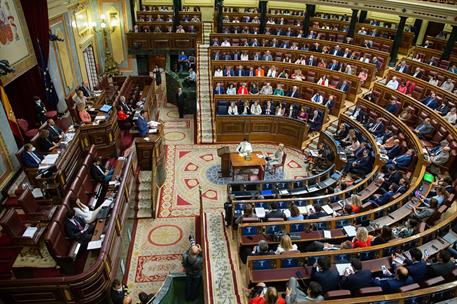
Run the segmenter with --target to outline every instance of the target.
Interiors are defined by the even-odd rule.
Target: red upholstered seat
[[[18,124],[25,136],[30,139],[34,137],[34,136],[38,134],[38,129],[29,129],[29,125],[27,121],[24,119],[17,119]]]
[[[49,112],[46,112],[45,116],[47,117],[45,118],[51,119],[49,118],[54,119],[57,117],[57,111],[48,111]]]
[[[52,217],[56,210],[57,206],[50,205],[49,203],[45,205],[40,205],[33,195],[31,190],[27,189],[21,194],[18,200],[19,204],[27,215],[34,219],[41,221],[50,221]]]

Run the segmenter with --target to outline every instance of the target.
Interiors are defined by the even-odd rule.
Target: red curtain
[[[14,112],[17,118],[25,118],[32,127],[37,124],[36,115],[34,111],[34,104],[32,98],[34,95],[39,96],[46,104],[45,96],[46,96],[43,81],[41,77],[40,71],[37,65],[6,86],[5,90],[10,100]],[[38,39],[46,62],[48,61],[49,51],[49,25],[47,0],[21,0],[22,7],[37,59],[39,61],[39,55],[37,38]],[[48,111],[53,108],[47,104]]]

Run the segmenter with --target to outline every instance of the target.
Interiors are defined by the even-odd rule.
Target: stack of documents
[[[344,226],[343,228],[345,232],[348,235],[346,236],[352,237],[356,236],[356,230],[354,226],[350,226],[350,225],[348,226]]]
[[[55,164],[59,156],[59,154],[50,154],[46,155],[40,164],[40,166],[51,166]]]
[[[22,237],[29,238],[33,238],[33,237],[37,231],[39,229],[36,227],[27,227],[27,228],[24,232],[22,236]]]

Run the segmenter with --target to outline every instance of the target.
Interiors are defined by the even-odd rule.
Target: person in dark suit
[[[308,219],[315,219],[327,216],[329,215],[324,211],[322,209],[320,205],[313,205],[313,207],[315,211],[314,213],[310,214],[305,218]]]
[[[395,70],[399,72],[406,73],[408,73],[408,66],[407,66],[405,61],[401,61],[401,63],[396,66]]]
[[[297,86],[293,86],[291,90],[287,93],[287,96],[295,98],[300,98],[300,93]]]
[[[87,81],[83,81],[81,85],[78,89],[82,91],[84,95],[84,96],[88,98],[92,96],[92,93],[90,89],[89,83]]]
[[[177,101],[177,103],[179,114],[179,118],[183,118],[184,114],[185,94],[184,96],[184,94],[181,87],[179,87],[178,90],[176,97]]]
[[[310,128],[311,131],[315,131],[319,130],[322,124],[322,115],[320,115],[319,110],[314,110],[312,118],[308,121]]]
[[[139,136],[144,137],[146,137],[149,129],[146,116],[147,114],[148,113],[143,110],[140,113],[140,115],[136,121],[136,125],[139,132]]]
[[[103,167],[102,158],[98,157],[93,163],[91,167],[91,175],[97,182],[106,183],[107,183],[112,179],[113,171],[112,169],[108,170],[107,170]]]
[[[66,232],[69,238],[83,244],[87,244],[91,239],[95,226],[93,225],[89,225],[81,218],[75,215],[74,209],[70,209],[67,213],[66,218],[64,223]]]
[[[421,104],[422,103],[432,109],[434,109],[438,108],[439,104],[437,100],[437,98],[435,92],[431,91],[430,96],[426,97],[425,98],[421,100]]]
[[[281,218],[286,219],[284,214],[279,208],[279,204],[276,202],[272,202],[270,206],[270,212],[265,215],[265,219],[276,218]]]
[[[38,168],[40,164],[44,157],[39,153],[35,151],[35,147],[32,144],[28,143],[24,145],[24,151],[21,156],[23,165],[28,168]]]
[[[217,83],[216,88],[214,90],[214,94],[217,95],[221,94],[225,94],[225,90],[221,83]]]
[[[381,118],[378,118],[375,123],[371,126],[369,130],[373,135],[377,137],[381,137],[384,133],[385,127]]]
[[[389,160],[385,166],[386,170],[387,170],[391,167],[398,169],[404,169],[408,168],[411,163],[413,154],[414,154],[414,150],[410,149],[404,154],[396,157],[392,160]]]
[[[392,114],[394,114],[394,115],[399,111],[400,107],[399,103],[394,99],[392,99],[389,105],[387,105],[385,109]]]
[[[335,290],[339,289],[339,275],[337,271],[330,269],[330,262],[328,256],[320,256],[314,265],[311,272],[311,280],[319,283],[322,287],[323,293],[331,290]]]
[[[38,96],[34,96],[33,99],[35,103],[35,112],[37,116],[37,120],[38,120],[40,124],[43,124],[45,121],[46,123],[46,116],[47,110],[45,106],[41,100]]]
[[[434,128],[432,124],[431,123],[431,119],[427,117],[427,118],[423,119],[425,120],[415,128],[414,131],[417,135],[419,139],[423,139],[428,136],[430,136],[433,134],[434,130]]]
[[[434,263],[429,266],[429,272],[431,277],[437,276],[441,276],[445,277],[449,275],[456,267],[454,262],[451,259],[451,255],[448,251],[442,250],[437,255],[437,263]]]
[[[46,129],[42,129],[39,131],[39,135],[37,139],[36,144],[38,148],[38,150],[44,152],[42,153],[47,153],[52,152],[50,151],[58,146],[58,144],[53,142],[50,138],[50,132]]]
[[[344,276],[343,276],[340,284],[342,289],[350,290],[352,294],[356,294],[360,288],[371,287],[373,281],[372,274],[370,270],[363,270],[361,261],[357,258],[351,258],[351,265],[353,269],[353,272],[345,272]]]
[[[126,99],[125,96],[120,96],[119,100],[119,104],[122,108],[124,113],[128,115],[131,115],[133,112],[132,108],[126,103]]]
[[[119,280],[115,279],[112,284],[111,291],[111,300],[113,304],[119,304],[132,303],[132,299],[128,294],[126,290],[125,291],[126,287],[123,286]]]
[[[371,203],[377,206],[382,206],[389,202],[397,191],[398,187],[397,184],[391,184],[389,187],[388,191],[381,195],[375,195],[374,200],[370,200]]]
[[[339,84],[338,85],[337,89],[341,91],[346,92],[349,90],[349,86],[346,80],[344,80]]]
[[[427,267],[426,263],[422,258],[423,256],[421,250],[415,247],[411,249],[410,248],[409,252],[411,256],[412,260],[407,259],[403,262],[408,270],[410,276],[413,278],[414,282],[419,283],[424,282],[427,274]]]
[[[48,119],[47,122],[48,128],[47,128],[50,134],[50,137],[52,141],[56,142],[60,140],[64,135],[64,134],[63,130],[58,127],[55,123],[53,119]]]
[[[336,61],[338,60],[333,59],[335,60],[332,60],[332,63],[328,64],[327,68],[331,70],[338,71],[340,68],[340,64]]]
[[[372,164],[368,149],[364,149],[362,157],[353,162],[351,167],[349,170],[350,173],[359,174],[357,175],[362,175],[366,174],[370,172],[372,168]]]
[[[395,273],[395,277],[391,275],[383,279],[375,278],[372,283],[376,286],[380,286],[385,293],[391,293],[396,292],[402,287],[414,283],[413,278],[409,275],[408,268],[401,266],[396,269]]]
[[[388,159],[392,159],[399,155],[401,152],[400,140],[399,139],[395,139],[392,147],[386,149],[387,155],[390,158]]]
[[[245,68],[244,70],[243,66],[240,65],[235,71],[234,76],[239,77],[247,76],[245,72]]]

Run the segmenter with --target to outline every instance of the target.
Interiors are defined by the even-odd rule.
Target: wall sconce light
[[[100,20],[96,22],[94,21],[90,22],[90,26],[91,26],[94,32],[98,32],[100,28],[103,32],[106,28],[106,30],[110,30],[113,33],[120,24],[120,22],[116,12],[110,13],[109,18],[109,20],[105,14],[100,15]]]

